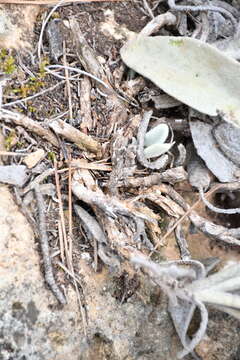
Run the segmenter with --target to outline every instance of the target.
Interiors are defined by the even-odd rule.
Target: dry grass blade
[[[64,248],[68,266],[70,269],[70,264],[71,262],[69,258],[69,251],[67,237],[66,231],[65,220],[64,216],[62,199],[60,185],[59,175],[57,171],[57,163],[55,159],[54,160],[55,179],[56,185],[57,194],[59,205],[60,226],[62,231]]]
[[[67,68],[68,64],[67,65],[66,50],[66,44],[64,40],[63,42],[63,65],[66,67],[65,70],[66,85],[68,98],[69,112],[69,116],[70,124],[72,124],[73,120],[73,114],[72,103],[71,88],[69,78],[69,72]]]

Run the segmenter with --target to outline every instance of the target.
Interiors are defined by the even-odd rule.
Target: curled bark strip
[[[240,212],[240,208],[236,208],[228,209],[218,208],[211,204],[204,196],[204,192],[202,187],[199,187],[199,193],[200,195],[202,200],[207,207],[211,210],[217,213],[226,214],[239,214]]]
[[[173,14],[170,12],[166,12],[165,14],[161,14],[152,19],[141,31],[140,34],[142,35],[149,36],[154,33],[156,32],[163,27],[166,26],[176,25],[177,21],[177,17]]]

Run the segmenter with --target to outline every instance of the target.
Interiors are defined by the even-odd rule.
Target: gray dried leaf
[[[49,43],[50,53],[51,58],[58,62],[58,60],[63,54],[63,38],[61,28],[61,20],[59,19],[54,19],[49,22],[46,31],[47,38]]]
[[[209,124],[199,121],[190,121],[190,128],[194,144],[198,154],[204,161],[207,166],[220,182],[233,182],[238,180],[237,176],[239,169],[232,161],[228,159],[216,145],[216,143],[212,133],[213,126]]]
[[[0,183],[5,183],[21,187],[25,184],[28,179],[27,171],[27,167],[24,165],[8,165],[4,166],[0,166]]]
[[[195,149],[192,143],[188,143],[187,148],[188,161],[187,165],[188,179],[190,184],[194,187],[198,189],[201,188],[205,190],[210,186],[211,178],[209,171],[203,161],[197,154]]]
[[[239,166],[240,166],[240,129],[231,124],[227,123],[220,123],[213,128],[212,132],[215,139],[219,147],[224,154],[226,156],[235,164]]]

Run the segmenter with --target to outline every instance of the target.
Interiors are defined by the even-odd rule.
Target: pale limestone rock
[[[19,360],[24,358],[28,360],[64,360],[71,354],[71,360],[79,360],[79,346],[82,330],[76,297],[71,287],[67,290],[68,304],[62,309],[58,308],[56,299],[45,286],[42,272],[40,268],[41,259],[34,239],[32,230],[14,202],[7,186],[0,186],[0,281],[0,356],[1,360]]]

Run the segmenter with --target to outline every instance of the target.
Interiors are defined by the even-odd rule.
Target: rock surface
[[[61,309],[57,306],[56,299],[45,286],[42,274],[40,270],[40,259],[31,229],[26,220],[16,206],[10,193],[6,186],[0,186],[0,276],[1,280],[0,299],[0,360],[20,359],[33,360],[65,360],[71,353],[71,360],[79,360],[79,340],[81,336],[81,326],[76,297],[72,289],[68,289],[68,305]]]
[[[88,322],[88,342],[84,337],[82,324],[74,290],[70,286],[66,288],[68,303],[64,308],[60,308],[50,290],[46,288],[40,266],[41,259],[30,227],[14,202],[10,192],[7,187],[2,185],[0,189],[0,274],[1,280],[0,303],[0,360],[20,359],[43,360],[68,360],[71,353],[71,360],[101,360],[105,359],[118,360],[128,359],[175,360],[176,351],[179,350],[179,343],[169,319],[166,308],[166,298],[159,291],[148,282],[136,293],[126,301],[121,302],[117,295],[118,290],[116,284],[118,277],[110,273],[106,269],[96,274],[84,259],[80,261],[80,274],[83,280]]]
[[[41,259],[32,231],[26,220],[17,207],[7,186],[1,185],[0,190],[0,313],[0,360],[139,360],[176,360],[176,354],[181,348],[180,344],[167,311],[167,300],[161,290],[140,274],[113,273],[105,267],[97,274],[82,256],[75,265],[78,269],[78,274],[81,278],[84,297],[84,304],[87,316],[87,327],[88,339],[84,336],[82,322],[75,292],[70,284],[65,286],[68,304],[62,308],[58,304],[56,299],[45,285],[40,265]],[[203,360],[238,360],[240,339],[239,322],[223,313],[210,309],[209,313],[210,317],[207,334],[197,349]],[[58,278],[64,278],[59,269]],[[183,360],[192,360],[191,355]]]

